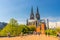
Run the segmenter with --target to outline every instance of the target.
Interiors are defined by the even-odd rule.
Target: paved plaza
[[[53,36],[49,36],[43,35],[26,35],[28,36],[24,36],[14,37],[9,37],[11,38],[7,37],[1,37],[0,40],[58,40],[58,38]]]

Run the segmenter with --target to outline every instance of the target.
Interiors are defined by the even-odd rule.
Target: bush
[[[17,30],[18,24],[16,20],[12,18],[5,28],[2,29],[0,33],[0,36],[7,36],[8,34],[9,32],[10,34],[10,36],[16,36],[17,34]]]
[[[31,32],[32,34],[35,30],[36,32],[36,26],[32,25],[31,25],[29,26],[28,26],[30,34]]]
[[[59,34],[60,32],[60,27],[56,28],[56,30]]]
[[[57,36],[57,31],[53,29],[49,29],[45,31],[46,35],[50,35]]]
[[[36,29],[36,27],[34,26],[30,26],[22,25],[18,25],[17,20],[16,20],[12,18],[11,20],[10,18],[10,22],[6,25],[7,26],[3,28],[0,33],[0,36],[8,36],[8,33],[10,33],[10,36],[17,36],[21,34],[22,32],[24,34],[35,31]]]
[[[29,32],[29,28],[25,25],[19,25],[18,30],[17,28],[18,33],[17,31],[18,35],[22,33],[21,32],[24,34]]]

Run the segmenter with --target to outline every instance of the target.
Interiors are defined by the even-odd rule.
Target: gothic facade
[[[46,26],[45,21],[40,19],[40,14],[39,13],[38,6],[35,14],[34,16],[33,8],[32,6],[31,11],[30,17],[27,21],[27,25],[29,26],[30,25],[35,25],[36,26],[36,30],[38,33],[41,29],[42,30],[44,31],[46,28]],[[41,32],[43,33],[45,32]]]

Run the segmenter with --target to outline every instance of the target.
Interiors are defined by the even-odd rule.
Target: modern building
[[[34,16],[33,8],[32,6],[31,11],[30,17],[27,21],[27,24],[28,26],[33,25],[35,25],[37,30],[37,32],[41,32],[39,31],[42,30],[42,34],[43,32],[46,28],[46,24],[44,19],[42,20],[41,21],[40,16],[38,8],[38,6],[35,14]],[[39,29],[39,30],[38,31],[38,29]]]

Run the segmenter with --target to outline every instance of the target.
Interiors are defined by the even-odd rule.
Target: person
[[[60,31],[59,33],[59,40],[60,40]]]
[[[34,31],[33,34],[36,35],[36,31]]]
[[[10,37],[10,32],[8,32],[8,37]]]
[[[20,35],[23,36],[23,32],[22,31]]]
[[[57,34],[57,35],[59,39],[60,40],[60,32],[58,33]]]

